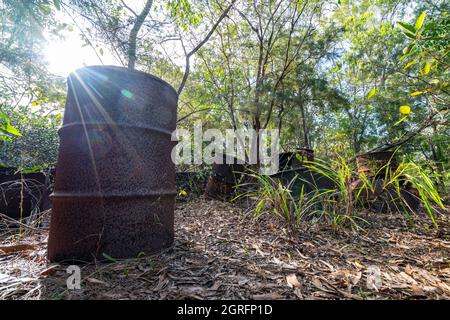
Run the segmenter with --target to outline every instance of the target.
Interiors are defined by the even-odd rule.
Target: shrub
[[[0,141],[0,163],[4,166],[16,167],[28,169],[36,166],[45,167],[52,166],[56,163],[59,141],[57,131],[61,124],[61,120],[59,114],[47,114],[33,110],[33,107],[19,107],[15,108],[7,105],[0,105],[0,113],[4,114],[9,118],[11,123],[21,134],[21,136],[17,136],[12,139],[8,139],[4,141]]]

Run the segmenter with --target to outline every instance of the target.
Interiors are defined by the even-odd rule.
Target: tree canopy
[[[5,138],[2,148],[2,162],[10,162],[10,156],[4,156],[10,145],[25,140],[10,128],[23,127],[23,121],[14,116],[20,110],[27,110],[31,122],[37,116],[60,121],[64,98],[63,80],[49,73],[42,51],[46,43],[44,34],[58,35],[68,28],[74,29],[100,60],[108,51],[122,66],[151,73],[171,83],[180,94],[178,126],[189,127],[194,120],[202,120],[204,127],[225,128],[280,128],[282,147],[287,150],[300,146],[313,148],[324,157],[336,154],[350,156],[367,151],[397,148],[410,159],[429,161],[430,168],[443,172],[448,168],[450,148],[449,121],[449,5],[447,1],[361,0],[357,1],[285,0],[144,1],[114,0],[87,1],[83,0],[25,1],[0,0],[0,71],[2,133]],[[41,122],[53,128],[53,120]]]

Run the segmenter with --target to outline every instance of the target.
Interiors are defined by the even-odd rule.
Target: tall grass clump
[[[331,225],[335,229],[345,226],[349,226],[353,229],[357,230],[361,229],[360,223],[366,223],[366,221],[360,217],[355,210],[359,195],[355,196],[350,186],[355,174],[355,168],[347,161],[342,158],[337,158],[328,162],[318,159],[314,161],[308,161],[304,162],[304,167],[321,177],[328,179],[333,183],[334,187],[329,193],[323,194],[320,200],[322,207],[321,214]]]
[[[435,226],[437,227],[438,225],[435,214],[437,211],[436,207],[439,208],[444,209],[443,199],[439,194],[436,184],[434,183],[429,174],[423,167],[414,162],[403,160],[402,161],[395,170],[387,170],[385,176],[385,182],[383,186],[383,190],[388,191],[394,189],[396,193],[390,192],[387,193],[391,198],[394,203],[399,203],[400,208],[396,208],[404,212],[409,221],[413,223],[411,216],[415,214],[416,210],[410,206],[407,197],[415,198],[423,208]],[[405,191],[405,187],[415,192]]]
[[[293,194],[292,187],[297,181],[302,179],[296,175],[288,184],[284,184],[280,181],[269,176],[263,175],[251,170],[247,175],[257,186],[253,191],[242,193],[236,196],[233,201],[244,197],[253,198],[256,202],[253,212],[253,217],[258,219],[265,215],[273,215],[277,218],[282,220],[293,227],[299,226],[304,219],[308,216],[312,216],[320,212],[321,200],[325,195],[332,192],[331,190],[320,191],[316,189],[307,193],[305,186],[302,186],[298,195]]]
[[[345,211],[345,219],[352,221],[359,219],[355,214],[361,207],[365,207],[365,204],[369,204],[369,208],[373,208],[370,204],[382,202],[389,212],[403,212],[410,223],[414,225],[412,216],[417,214],[423,206],[434,226],[438,226],[435,214],[438,208],[444,209],[443,203],[436,186],[425,169],[416,163],[404,160],[394,169],[390,168],[390,163],[384,164],[371,178],[359,172],[343,159],[339,158],[328,163],[320,160],[306,163],[305,167],[332,180],[336,186],[334,197],[335,205],[326,214],[337,218],[341,214],[333,214],[334,210],[341,208],[341,213]],[[354,184],[358,180],[358,184]]]
[[[251,197],[255,201],[253,213],[254,218],[259,218],[265,215],[271,215],[288,223],[292,226],[299,226],[302,222],[319,221],[324,220],[334,228],[349,227],[354,230],[360,230],[362,224],[369,223],[359,215],[363,210],[372,214],[379,214],[383,210],[388,213],[403,212],[408,221],[414,226],[414,216],[420,218],[420,214],[425,212],[435,227],[439,227],[436,217],[439,208],[444,209],[444,205],[436,187],[426,170],[416,163],[404,160],[397,166],[391,167],[387,164],[378,170],[373,177],[360,172],[356,168],[351,162],[341,158],[337,158],[327,162],[320,160],[303,162],[303,166],[314,176],[313,182],[305,180],[303,176],[297,175],[287,183],[273,177],[262,175],[254,171],[247,174],[256,186],[253,190],[236,196],[234,200],[244,197]],[[325,188],[319,179],[326,179],[330,182]],[[294,185],[298,186],[295,194],[292,190]]]

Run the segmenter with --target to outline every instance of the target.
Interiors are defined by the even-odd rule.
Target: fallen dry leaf
[[[271,292],[273,293],[260,294],[254,295],[251,297],[255,300],[279,300],[284,298],[283,296],[275,292]]]
[[[294,290],[294,294],[300,299],[304,299],[302,292],[300,289],[301,288],[297,288]]]
[[[106,285],[108,286],[109,284],[101,280],[94,278],[86,278],[87,281],[94,284],[99,284]]]
[[[294,274],[290,274],[286,276],[286,280],[289,287],[292,288],[296,288],[301,286],[300,282],[298,280],[296,275]]]

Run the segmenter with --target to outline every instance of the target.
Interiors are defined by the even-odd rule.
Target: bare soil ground
[[[336,231],[322,224],[294,231],[269,217],[257,222],[240,207],[227,203],[202,199],[198,199],[188,203],[178,204],[175,215],[176,239],[173,248],[157,255],[116,262],[82,266],[82,277],[81,290],[68,290],[66,284],[66,266],[46,263],[46,252],[47,228],[28,230],[20,237],[3,234],[0,239],[0,299],[281,299],[450,299],[450,222],[448,218],[440,217],[440,230],[412,230],[401,215],[368,214],[364,217],[371,223],[364,231],[356,234],[348,230]]]

